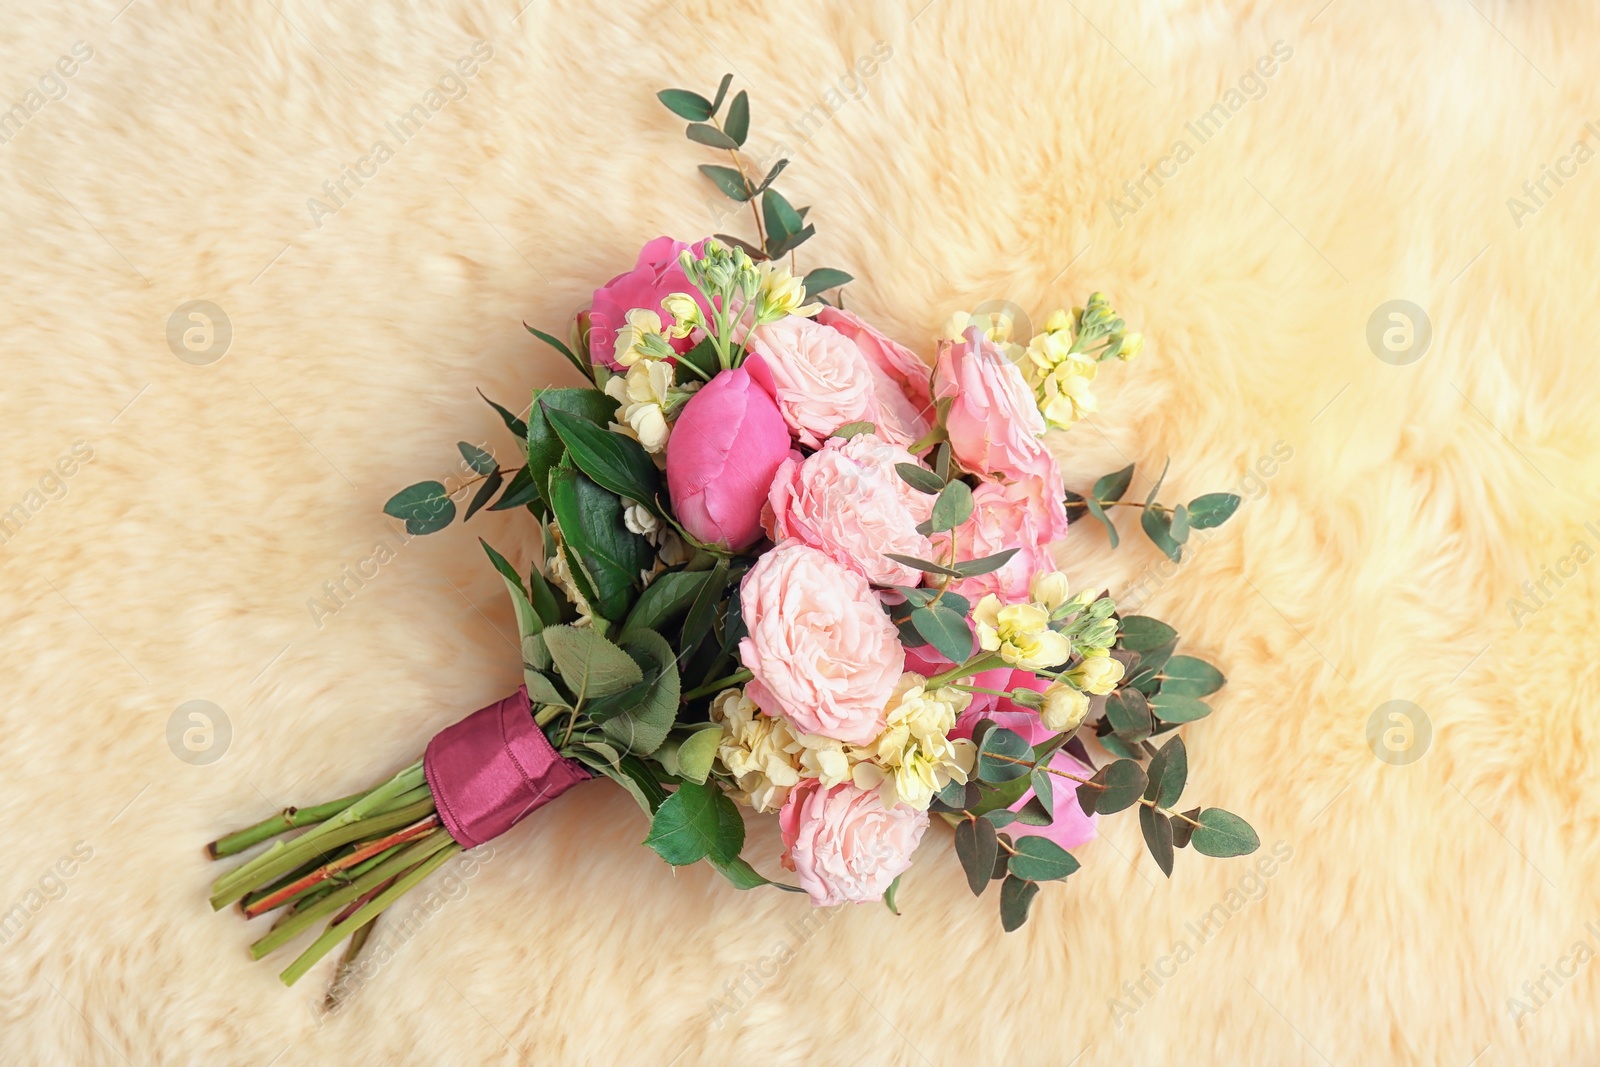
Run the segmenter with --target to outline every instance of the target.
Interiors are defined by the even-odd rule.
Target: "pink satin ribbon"
[[[455,841],[468,849],[503,834],[522,819],[591,775],[580,763],[559,756],[534,720],[526,687],[519,687],[517,692],[470,715],[432,737],[424,755],[424,771],[446,830]]]

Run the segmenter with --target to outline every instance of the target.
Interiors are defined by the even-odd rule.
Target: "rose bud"
[[[700,541],[740,551],[762,535],[761,514],[777,470],[792,451],[789,431],[773,397],[771,378],[761,358],[751,356],[741,367],[720,373],[692,396],[678,417],[667,445],[666,473],[673,510],[684,529]]]

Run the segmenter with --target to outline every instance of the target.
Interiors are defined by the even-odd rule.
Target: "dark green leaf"
[[[1042,801],[1037,793],[1021,808],[1016,813],[1017,821],[1029,826],[1046,826],[1051,824],[1052,820],[1051,812]]]
[[[598,699],[627,689],[644,680],[639,667],[629,655],[591,628],[580,628],[563,625],[545,628],[543,634],[547,647],[567,689],[580,699]]]
[[[716,376],[721,369],[714,341],[708,335],[688,351],[678,356],[678,362],[692,366],[700,370],[708,379]],[[688,373],[684,378],[688,380]]]
[[[742,89],[731,101],[723,127],[726,133],[738,146],[742,146],[747,139],[750,119],[748,94]]]
[[[914,608],[911,615],[912,624],[918,633],[943,655],[955,663],[961,663],[971,656],[973,648],[972,633],[964,616],[941,602],[932,606]]]
[[[629,629],[646,628],[661,631],[666,623],[688,610],[711,572],[678,571],[661,574],[645,589],[626,620],[625,627]]]
[[[1174,656],[1165,663],[1161,687],[1161,692],[1177,696],[1203,697],[1214,693],[1224,685],[1227,680],[1218,669],[1204,661],[1190,656]]]
[[[1156,812],[1148,807],[1141,807],[1139,814],[1141,830],[1150,853],[1166,876],[1170,878],[1173,869],[1174,851],[1173,828],[1167,817]]]
[[[729,580],[730,568],[728,561],[719,559],[700,588],[688,611],[682,630],[680,647],[684,656],[692,655],[704,639],[711,631],[716,618],[716,611]]]
[[[462,440],[458,445],[458,449],[465,460],[475,473],[487,475],[498,469],[498,465],[492,455],[483,449]]]
[[[628,530],[623,519],[624,509],[620,498],[599,486],[573,467],[557,467],[550,475],[548,500],[565,541],[576,580],[580,572],[589,589],[585,595],[594,611],[607,620],[616,621],[626,618],[641,572],[652,565],[655,551],[644,538]]]
[[[657,92],[657,97],[669,110],[680,117],[693,122],[705,122],[716,112],[713,103],[702,96],[691,91],[679,89],[668,89]]]
[[[1091,784],[1080,788],[1080,803],[1086,791],[1090,794],[1093,804],[1093,811],[1103,814],[1111,814],[1125,809],[1138,801],[1147,784],[1146,773],[1135,760],[1123,758],[1103,767],[1091,778]],[[1102,787],[1096,791],[1095,785]]]
[[[1148,737],[1153,727],[1149,704],[1141,692],[1131,688],[1122,688],[1111,694],[1105,702],[1105,715],[1118,736],[1126,742],[1133,743]]]
[[[973,498],[971,489],[964,481],[954,480],[947,483],[940,492],[934,503],[931,516],[935,533],[952,530],[965,521],[973,512]]]
[[[1222,524],[1235,513],[1241,502],[1241,498],[1236,494],[1223,492],[1206,494],[1196,498],[1187,505],[1189,524],[1192,528],[1201,530],[1214,528]]]
[[[960,572],[944,565],[915,557],[892,553],[884,553],[885,557],[910,567],[916,568],[925,572],[957,578],[962,577]]]
[[[1172,520],[1166,513],[1147,506],[1142,512],[1140,518],[1142,528],[1150,540],[1170,559],[1175,562],[1180,561],[1182,552],[1181,545],[1171,532]]]
[[[686,130],[686,134],[690,140],[713,148],[731,150],[738,148],[739,144],[725,133],[714,126],[702,123],[697,123],[689,126]]]
[[[405,521],[407,532],[413,535],[430,534],[448,526],[456,514],[456,507],[442,483],[435,481],[427,481],[407,487],[389,499],[383,509],[386,514]]]
[[[711,110],[713,114],[719,110],[733,79],[733,73],[727,73],[722,77],[716,94],[711,103]]]
[[[724,166],[705,164],[701,164],[698,169],[713,181],[725,195],[738,202],[747,202],[753,194],[745,177],[736,169]]]
[[[549,505],[550,499],[547,489],[550,473],[561,462],[566,446],[546,417],[547,410],[560,410],[587,419],[602,428],[608,426],[616,410],[616,401],[599,391],[591,388],[547,389],[536,392],[527,423],[528,468],[543,498]]]
[[[897,463],[895,469],[904,482],[927,495],[939,495],[945,486],[945,480],[920,465],[913,463]]]
[[[1200,807],[1196,807],[1171,818],[1174,846],[1181,849],[1188,845],[1194,828],[1190,820],[1197,820],[1200,812]]]
[[[940,442],[935,450],[933,464],[933,470],[939,479],[941,484],[949,480],[950,474],[951,451],[949,443],[947,440]]]
[[[563,606],[566,602],[564,597],[559,597],[536,566],[530,569],[528,588],[530,601],[542,621],[547,625],[553,625],[562,621],[564,615]]]
[[[1008,826],[1017,820],[1017,814],[1006,808],[995,808],[984,813],[982,818],[997,828]]]
[[[1170,468],[1170,456],[1164,464],[1162,472],[1149,494],[1146,501],[1146,510],[1148,510],[1155,504],[1157,495],[1164,480]]]
[[[1021,927],[1027,920],[1031,904],[1039,889],[1037,883],[1022,880],[1008,875],[1001,885],[1001,916],[1003,929],[1007,932],[1012,932]]]
[[[841,270],[830,268],[817,268],[810,271],[804,276],[803,283],[807,294],[814,296],[828,290],[842,286],[854,280],[853,276]]]
[[[533,335],[558,351],[582,375],[593,382],[594,376],[593,366],[586,360],[580,357],[566,344],[555,336],[532,327],[524,323],[525,328]]]
[[[479,510],[498,492],[503,483],[503,476],[497,468],[487,476],[474,496],[467,510],[463,521],[468,520]]]
[[[685,782],[657,808],[645,842],[667,862],[675,866],[691,864],[708,855],[717,847],[723,830],[722,817],[717,800],[724,795],[716,786]],[[725,842],[718,852],[726,853]]]
[[[815,234],[815,227],[807,225],[799,233],[793,234],[779,242],[772,240],[769,236],[768,245],[769,255],[773,258],[778,258],[791,252]]]
[[[1142,652],[1157,648],[1175,639],[1177,635],[1175,630],[1167,624],[1146,616],[1130,615],[1121,618],[1119,625],[1120,639],[1120,647],[1131,651]]]
[[[1186,783],[1188,770],[1186,748],[1181,737],[1173,736],[1150,761],[1147,772],[1148,783],[1144,795],[1146,800],[1154,801],[1160,807],[1171,809],[1180,798]]]
[[[618,643],[642,670],[646,691],[626,711],[607,720],[602,727],[607,736],[636,755],[646,756],[658,749],[675,723],[680,705],[680,675],[674,651],[668,642],[655,631],[641,629],[624,631],[618,638]]]
[[[980,896],[989,883],[998,847],[996,830],[992,822],[982,819],[966,819],[957,825],[955,832],[955,850],[966,874],[971,889],[975,896]]]
[[[958,561],[953,568],[965,577],[973,577],[993,572],[1004,566],[1021,549],[1014,548],[976,559]]]
[[[661,491],[660,472],[648,454],[636,440],[610,431],[585,418],[540,403],[546,417],[565,445],[574,463],[600,486],[643,505],[653,511],[659,511],[657,497]]]
[[[1131,464],[1120,470],[1103,476],[1094,483],[1091,498],[1102,503],[1108,503],[1120,501],[1130,485],[1136,466]]]
[[[779,159],[761,182],[757,188],[757,192],[764,192],[789,163],[789,159]]]
[[[1034,758],[1033,749],[1023,737],[1011,730],[997,726],[986,733],[979,744],[976,767],[977,774],[980,780],[987,783],[1002,783],[1029,776]]]
[[[505,491],[498,501],[489,507],[490,512],[508,510],[527,505],[533,505],[540,500],[538,489],[527,467],[523,466],[517,469]]]
[[[1190,528],[1189,516],[1186,507],[1180,504],[1173,511],[1169,531],[1171,538],[1179,544],[1185,543],[1188,539]]]
[[[1113,549],[1119,546],[1119,535],[1114,523],[1098,502],[1091,497],[1084,501],[1086,509],[1105,527],[1110,545]]]
[[[1035,793],[1035,798],[1053,820],[1054,814],[1054,776],[1042,766],[1032,771],[1030,777],[1030,785]],[[1041,754],[1040,759],[1046,758]]]
[[[1212,708],[1201,700],[1192,697],[1170,694],[1163,691],[1157,693],[1151,702],[1156,715],[1163,721],[1170,723],[1183,723],[1195,721],[1211,714]]]
[[[1069,523],[1079,522],[1088,511],[1084,496],[1068,489],[1065,494],[1065,508]]]
[[[507,427],[520,441],[525,441],[527,434],[527,428],[525,423],[503,406],[490,399],[482,393],[480,388],[479,394],[500,416]]]
[[[977,798],[965,806],[973,815],[982,815],[995,810],[1009,808],[1020,799],[1030,786],[1030,781],[1026,775],[997,785],[988,783],[970,783],[971,787],[976,790]]]
[[[793,892],[803,892],[795,887],[769,880],[756,871],[746,860],[736,857],[729,863],[719,862],[716,858],[708,856],[707,861],[732,884],[738,889],[747,890],[765,886],[772,886],[778,889]]]
[[[774,189],[768,188],[762,195],[763,220],[767,231],[770,247],[775,241],[779,248],[791,237],[802,231],[803,220],[786,199]],[[768,252],[776,257],[779,253],[769,247]]]
[[[1102,746],[1113,755],[1123,759],[1139,759],[1141,754],[1135,747],[1122,740],[1113,733],[1109,732],[1109,724],[1107,724],[1108,732],[1103,735],[1098,735],[1097,739]],[[1079,794],[1081,803],[1084,795],[1080,789]]]
[[[1014,845],[1016,852],[1010,859],[1008,867],[1012,876],[1033,882],[1063,879],[1080,869],[1080,865],[1073,855],[1047,837],[1030,835],[1017,838]]]
[[[1222,858],[1251,854],[1259,848],[1259,838],[1251,826],[1238,816],[1219,808],[1207,808],[1200,811],[1197,820],[1201,825],[1193,829],[1190,840],[1196,851],[1211,857]]]

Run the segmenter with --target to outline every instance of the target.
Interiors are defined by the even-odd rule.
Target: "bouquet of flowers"
[[[1013,338],[1016,316],[954,316],[928,362],[843,307],[841,270],[792,271],[813,226],[773,186],[784,160],[757,182],[740,150],[749,129],[748,97],[723,81],[713,99],[678,89],[659,94],[696,142],[730,153],[732,165],[700,169],[755,217],[753,242],[722,234],[690,244],[658,237],[576,317],[569,342],[529,328],[579,369],[582,387],[539,389],[524,418],[493,405],[525,449],[526,464],[507,472],[482,448],[459,446],[479,478],[453,491],[430,481],[400,491],[385,508],[417,534],[438,531],[456,518],[456,494],[478,485],[465,512],[526,508],[537,522],[526,570],[485,544],[509,591],[520,631],[524,686],[432,737],[421,760],[367,791],[313,807],[291,808],[207,846],[215,859],[273,843],[215,882],[211,904],[280,918],[251,948],[258,959],[317,926],[323,929],[281,975],[290,984],[346,939],[349,962],[382,912],[459,850],[479,846],[583,780],[608,777],[636,799],[650,825],[644,843],[672,866],[706,861],[740,890],[768,886],[807,894],[815,906],[882,900],[893,910],[896,888],[933,820],[945,822],[974,894],[997,888],[1004,929],[1021,926],[1041,883],[1069,878],[1100,816],[1136,807],[1149,852],[1168,875],[1178,848],[1224,857],[1253,852],[1259,841],[1244,819],[1216,807],[1179,808],[1189,760],[1177,727],[1206,715],[1224,676],[1206,661],[1173,653],[1178,635],[1160,620],[1118,613],[1113,600],[1057,571],[1049,551],[1075,517],[1093,516],[1116,541],[1109,508],[1140,507],[1142,530],[1175,560],[1190,532],[1225,522],[1240,498],[1217,492],[1175,506],[1126,500],[1132,466],[1071,494],[1042,438],[1095,410],[1090,387],[1102,363],[1131,360],[1143,346],[1101,295],[1048,317],[1037,335]],[[778,815],[753,825],[780,834],[789,885],[744,861],[745,811]]]

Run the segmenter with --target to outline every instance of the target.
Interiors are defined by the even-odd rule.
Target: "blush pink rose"
[[[894,401],[905,402],[897,387],[887,382],[884,391],[891,403],[887,406],[882,402],[873,365],[853,340],[837,330],[795,314],[755,329],[749,348],[764,357],[775,381],[778,406],[801,444],[815,449],[842,425],[863,421],[875,424],[879,438],[905,447],[921,436],[902,424],[894,409]]]
[[[822,735],[848,743],[865,744],[877,738],[885,726],[885,707],[902,672],[904,653],[896,630],[862,574],[839,565],[822,552],[796,540],[787,540],[761,556],[741,584],[742,615],[749,632],[739,645],[741,662],[753,675],[746,692],[768,715],[785,719],[800,732]]]
[[[886,443],[871,434],[858,434],[847,441],[830,438],[821,450],[802,460],[790,458],[778,469],[763,517],[768,534],[776,542],[789,537],[821,550],[836,562],[859,571],[875,584],[913,586],[921,583],[921,571],[885,557],[889,552],[928,560],[932,551],[930,540],[915,529],[930,517],[934,498],[912,488],[896,473],[895,464],[917,462],[904,448]]]
[[[886,810],[876,789],[864,792],[848,782],[824,789],[816,778],[808,778],[792,789],[778,816],[784,848],[783,865],[794,873],[816,908],[850,902],[860,903],[880,900],[894,880],[907,869],[929,823],[928,813],[900,804]]]
[[[969,327],[962,342],[941,341],[934,378],[934,396],[953,400],[945,421],[953,454],[967,471],[1013,480],[1030,473],[1042,476],[1056,464],[1040,439],[1047,428],[1032,391],[1019,369],[998,346],[984,337],[977,327]]]
[[[738,368],[720,373],[692,396],[678,416],[666,447],[666,475],[674,513],[686,531],[703,542],[740,551],[761,537],[761,515],[774,475],[791,453],[790,435],[770,391],[760,358],[751,358]]]
[[[885,421],[893,420],[898,431],[912,441],[918,440],[928,432],[934,408],[930,385],[931,367],[912,351],[892,340],[852,313],[839,308],[825,307],[815,316],[818,323],[836,330],[853,341],[865,357],[874,378],[875,389]]]
[[[1060,482],[1052,485],[1039,476],[1030,475],[1012,483],[985,482],[973,491],[974,513],[954,531],[957,559],[977,559],[1013,548],[1020,549],[1005,565],[993,572],[952,582],[952,590],[974,602],[989,592],[1008,602],[1027,600],[1029,585],[1036,572],[1055,569],[1049,546],[1066,535],[1067,521]]]
[[[679,253],[692,247],[697,253],[703,242],[693,246],[664,235],[651,241],[641,249],[634,269],[614,278],[594,293],[590,315],[590,355],[592,362],[606,365],[613,370],[620,370],[614,351],[617,331],[624,326],[626,313],[637,308],[649,309],[667,320],[661,301],[670,293],[681,292],[692,295],[705,313],[710,314],[710,306],[698,289],[689,282],[679,262]],[[672,342],[674,348],[681,353],[688,350],[694,341],[686,337]]]

